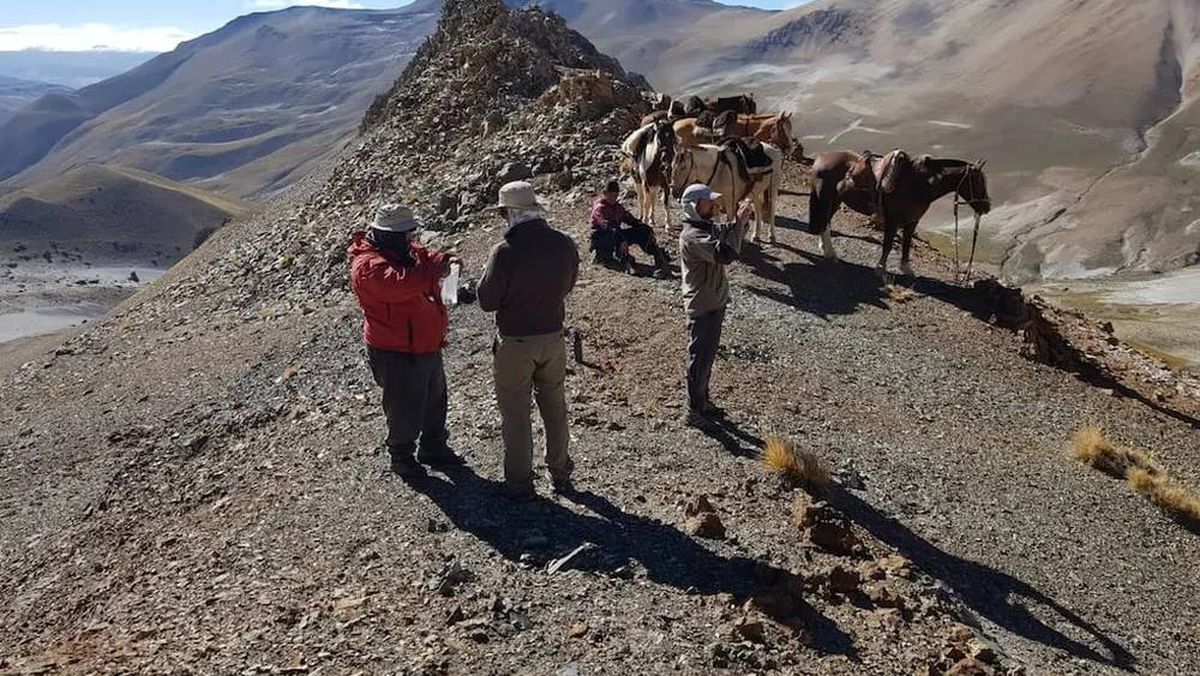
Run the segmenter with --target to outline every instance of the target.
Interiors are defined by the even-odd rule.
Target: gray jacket
[[[700,220],[685,220],[680,237],[680,257],[682,273],[682,287],[685,307],[690,317],[694,318],[726,307],[729,301],[729,288],[726,266],[739,258],[741,247],[742,229],[735,224],[722,225]]]

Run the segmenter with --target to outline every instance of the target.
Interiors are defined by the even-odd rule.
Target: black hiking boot
[[[424,467],[411,455],[392,455],[390,465],[392,473],[404,480],[410,480],[423,478],[427,475]]]
[[[437,467],[456,467],[466,464],[466,460],[444,444],[431,447],[421,447],[417,454],[417,461],[422,464]]]

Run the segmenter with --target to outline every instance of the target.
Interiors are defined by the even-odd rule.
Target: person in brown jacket
[[[573,464],[568,453],[569,439],[565,386],[567,356],[563,332],[565,317],[565,298],[575,286],[580,258],[574,240],[547,224],[544,207],[529,183],[518,181],[502,186],[496,208],[510,225],[502,241],[495,246],[478,287],[478,300],[483,311],[495,312],[498,334],[493,345],[495,386],[505,448],[504,472],[507,491],[514,497],[533,496],[531,396],[536,399],[546,431],[546,463],[555,492],[571,492]]]

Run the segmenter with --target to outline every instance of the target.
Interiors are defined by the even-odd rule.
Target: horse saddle
[[[742,138],[726,138],[721,145],[722,150],[731,152],[738,157],[742,165],[752,174],[759,174],[770,173],[774,168],[772,159],[767,153],[761,142],[748,142]]]
[[[901,149],[896,149],[884,155],[877,155],[868,150],[864,151],[856,162],[850,168],[845,179],[846,187],[873,192],[877,190],[887,193],[894,191],[897,176],[901,169],[908,159],[907,153]]]

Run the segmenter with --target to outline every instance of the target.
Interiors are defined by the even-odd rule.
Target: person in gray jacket
[[[730,297],[726,266],[738,259],[746,226],[752,213],[752,208],[748,203],[740,206],[735,223],[718,224],[713,221],[719,209],[719,200],[722,196],[703,184],[693,184],[684,191],[680,202],[685,216],[680,239],[680,255],[684,304],[687,312],[689,337],[686,375],[688,406],[685,422],[692,427],[710,428],[713,418],[723,413],[709,398],[709,384],[719,345],[725,313]]]

